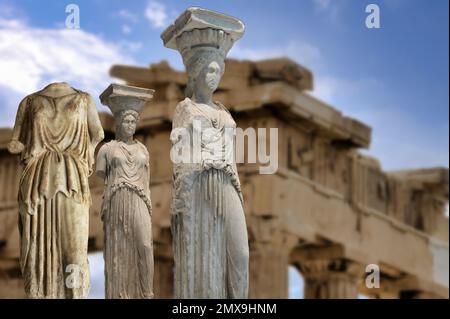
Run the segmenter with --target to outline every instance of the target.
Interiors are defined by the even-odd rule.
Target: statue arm
[[[25,147],[24,144],[24,139],[20,140],[23,135],[22,131],[25,121],[28,102],[28,97],[25,97],[20,103],[16,116],[15,123],[13,130],[12,138],[7,147],[9,152],[13,154],[18,154],[22,153]]]
[[[90,95],[88,95],[88,121],[89,133],[91,137],[92,148],[94,151],[96,147],[104,138],[104,133],[94,101]]]
[[[151,177],[150,162],[150,156],[148,151],[144,146],[146,154],[147,160],[147,181],[150,186]],[[151,194],[150,187],[149,185],[148,192],[148,197],[150,206],[149,209],[150,216],[152,216],[152,211],[153,209],[151,199]]]
[[[96,172],[97,176],[98,176],[104,180],[106,179],[107,165],[107,161],[106,152],[107,146],[105,143],[100,149],[97,155],[96,164]]]

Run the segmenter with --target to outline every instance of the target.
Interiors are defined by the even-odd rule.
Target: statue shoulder
[[[19,107],[22,106],[26,108],[28,108],[31,104],[35,98],[39,96],[38,92],[34,92],[24,97],[19,104]]]
[[[72,86],[72,89],[80,95],[86,98],[92,98],[90,94],[86,92],[79,89],[73,88]]]
[[[218,101],[214,101],[215,106],[216,105],[226,112],[231,115],[230,111],[220,102]]]
[[[226,122],[228,126],[236,127],[236,122],[235,122],[233,117],[231,113],[221,102],[215,101],[214,100],[214,104],[220,108],[224,113],[226,118]]]
[[[185,99],[179,102],[176,107],[175,110],[173,118],[173,128],[183,126],[184,123],[189,119],[191,112],[192,101],[188,98],[185,98]]]
[[[105,143],[99,148],[98,155],[102,154],[106,154],[109,153],[110,149],[115,146],[115,140],[112,140],[106,143]]]
[[[147,149],[146,145],[141,142],[137,140],[136,139],[137,144],[138,144],[145,154],[149,155],[148,149]]]
[[[192,105],[192,101],[188,98],[186,96],[186,98],[178,103],[175,110],[175,113],[180,113],[184,112]]]

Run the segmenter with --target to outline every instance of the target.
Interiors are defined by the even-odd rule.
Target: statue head
[[[114,114],[115,119],[116,123],[116,136],[124,138],[131,138],[134,136],[139,119],[139,114],[137,111],[129,109],[131,110],[122,110]]]
[[[135,133],[137,124],[139,120],[139,115],[142,110],[151,100],[153,98],[154,90],[119,84],[111,84],[100,96],[101,103],[109,107],[114,116],[116,125],[116,137],[130,139]]]
[[[161,35],[163,41],[165,46],[179,51],[181,55],[188,74],[188,81],[186,91],[186,97],[192,97],[197,92],[204,93],[213,93],[217,88],[221,78],[225,70],[224,63],[227,54],[235,42],[241,38],[244,32],[244,24],[238,19],[211,10],[195,7],[191,7],[181,14]]]
[[[186,97],[192,97],[195,92],[209,93],[213,93],[218,87],[225,70],[225,64],[222,55],[213,50],[198,50],[194,56],[186,63],[186,67],[188,76],[188,80],[186,90]]]
[[[186,97],[192,97],[195,93],[211,94],[216,90],[219,85],[220,80],[225,70],[225,65],[224,61],[227,53],[230,49],[233,43],[232,38],[222,30],[207,28],[205,29],[196,29],[182,33],[176,40],[179,49],[183,58],[183,62],[186,68],[188,79],[186,90]]]

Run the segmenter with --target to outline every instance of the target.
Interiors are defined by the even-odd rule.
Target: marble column
[[[154,270],[152,224],[152,208],[149,185],[150,181],[149,153],[145,145],[138,141],[134,136],[142,109],[153,97],[154,90],[116,84],[111,84],[100,96],[101,102],[110,108],[114,116],[116,124],[116,135],[115,139],[103,145],[98,152],[97,157],[96,169],[97,175],[105,180],[105,189],[101,212],[105,235],[105,246],[104,250],[106,298],[111,299],[146,299],[153,298],[153,278]]]
[[[229,133],[235,130],[236,124],[226,107],[213,99],[213,93],[219,86],[221,78],[225,71],[225,58],[232,46],[244,34],[244,24],[237,19],[217,12],[199,8],[190,8],[184,12],[161,35],[165,46],[180,51],[188,76],[185,100],[179,102],[174,113],[171,136],[172,150],[182,150],[181,155],[176,151],[170,154],[179,154],[172,158],[174,165],[174,182],[171,221],[175,267],[174,289],[176,298],[225,299],[248,298],[248,279],[249,257],[248,239],[243,200],[237,168],[233,157],[234,145]],[[191,142],[185,143],[188,138]]]
[[[254,299],[271,299],[288,298],[288,293],[289,289],[288,284],[289,253],[282,245],[268,244],[260,244],[256,245],[251,245],[250,254],[250,281],[249,298]]]
[[[304,299],[356,299],[358,296],[358,286],[360,278],[357,273],[352,268],[351,263],[344,260],[317,259],[301,262],[300,269],[304,279]]]

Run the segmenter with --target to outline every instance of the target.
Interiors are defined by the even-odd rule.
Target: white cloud
[[[162,4],[156,1],[149,1],[145,10],[145,16],[150,22],[153,27],[157,28],[161,28],[167,25],[168,15],[166,9],[166,7]]]
[[[323,77],[319,77],[315,78],[314,85],[314,91],[310,93],[316,97],[331,104],[334,97],[338,91],[339,84],[339,80],[336,78],[332,76],[321,76]]]
[[[19,28],[23,28],[25,25],[23,21],[22,20],[12,19],[8,19],[0,17],[0,28],[13,28],[15,29]]]
[[[13,125],[14,116],[10,115],[14,113],[21,98],[40,89],[50,82],[63,81],[70,83],[74,87],[87,91],[95,97],[110,83],[109,69],[113,63],[133,63],[135,62],[121,51],[125,48],[131,50],[137,48],[136,44],[132,45],[114,44],[107,42],[93,34],[81,30],[63,29],[46,29],[29,27],[25,22],[20,20],[0,18],[0,94],[6,102],[2,107],[2,114],[8,115],[0,120],[0,125]]]
[[[321,72],[315,73],[314,86],[314,90],[311,94],[320,99],[332,105],[334,105],[344,112],[350,113],[356,111],[353,107],[347,103],[345,103],[346,101],[350,102],[361,99],[363,96],[370,100],[377,96],[377,92],[384,88],[383,84],[375,78],[368,77],[364,78],[353,79],[339,78],[332,75]],[[358,110],[362,107],[356,103],[350,103],[353,104],[357,104]]]
[[[141,42],[122,41],[121,41],[119,42],[119,46],[125,50],[133,52],[137,52],[138,51],[143,47],[143,43]]]
[[[121,17],[123,19],[128,21],[132,23],[136,23],[139,21],[139,17],[135,14],[125,9],[123,9],[117,12],[117,16]]]
[[[130,34],[132,32],[132,28],[128,25],[125,24],[121,26],[122,33],[126,35]]]
[[[334,0],[335,1],[329,0],[312,0],[316,14],[320,16],[325,17],[328,23],[332,24],[333,28],[341,28],[343,25],[342,17],[345,10],[352,10],[348,8],[350,3],[353,4],[351,0],[338,0],[340,1]]]

